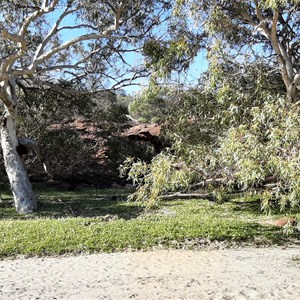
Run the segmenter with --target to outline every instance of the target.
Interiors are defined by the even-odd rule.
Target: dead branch
[[[184,193],[178,192],[176,193],[167,195],[163,195],[158,198],[161,200],[168,200],[185,199],[207,199],[213,201],[217,200],[216,199],[216,197],[210,193]]]
[[[214,193],[185,193],[177,192],[173,194],[171,194],[163,195],[159,197],[159,200],[173,200],[180,199],[184,200],[195,199],[204,199],[212,201],[216,201],[217,199],[215,195],[212,194]],[[245,196],[247,195],[247,191],[241,190],[239,191],[229,192],[225,195],[227,195],[229,199],[233,198],[237,196]]]
[[[75,217],[75,214],[71,206],[72,205],[67,204],[67,203],[60,199],[58,199],[58,201],[65,205]]]
[[[202,186],[203,187],[209,184],[224,184],[222,183],[226,182],[226,178],[210,178],[208,179],[207,179],[193,185],[192,186],[193,188],[196,187]]]

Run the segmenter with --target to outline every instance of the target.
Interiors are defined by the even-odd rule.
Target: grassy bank
[[[2,192],[1,196],[4,200],[0,204],[0,257],[23,255],[53,255],[67,253],[73,253],[107,251],[105,252],[120,251],[128,249],[151,249],[156,247],[189,248],[196,248],[207,241],[246,242],[254,242],[279,243],[285,241],[281,229],[270,224],[272,220],[285,216],[285,214],[276,214],[270,217],[260,213],[259,203],[255,200],[234,199],[224,204],[218,204],[205,200],[189,200],[163,201],[154,210],[145,210],[140,203],[126,202],[126,191],[120,190],[102,190],[88,189],[72,192],[62,191],[52,188],[44,188],[36,187],[40,208],[39,212],[28,216],[16,215],[12,206],[12,200],[8,193]],[[300,217],[299,213],[292,216]]]

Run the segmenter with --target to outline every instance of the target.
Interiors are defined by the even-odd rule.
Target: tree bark
[[[1,135],[1,142],[3,154],[4,161],[7,174],[10,184],[14,199],[16,210],[19,213],[24,214],[31,213],[37,209],[37,203],[36,198],[29,180],[28,175],[22,160],[17,151],[18,142],[16,132],[16,107],[13,112],[12,110],[9,111],[7,110],[3,119],[2,118]]]

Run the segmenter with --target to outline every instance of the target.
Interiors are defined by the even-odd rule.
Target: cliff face
[[[104,124],[99,124],[87,119],[77,118],[78,119],[67,120],[59,124],[53,124],[48,128],[49,134],[49,138],[46,145],[41,146],[42,156],[47,159],[48,167],[51,167],[54,175],[50,177],[44,170],[42,162],[37,159],[33,160],[34,154],[30,151],[23,158],[29,170],[30,177],[32,181],[48,181],[61,182],[73,184],[89,184],[96,185],[100,187],[109,187],[116,183],[126,185],[126,180],[119,178],[118,166],[126,156],[136,156],[142,159],[138,154],[144,152],[144,147],[148,147],[152,148],[153,155],[161,151],[164,146],[160,140],[161,126],[156,124],[138,124],[134,123],[125,125],[116,132],[110,132]],[[70,148],[66,147],[64,140],[59,146],[59,140],[55,140],[57,136],[66,136],[66,140],[68,133],[71,137],[72,141]],[[110,143],[113,139],[114,143]],[[141,151],[137,151],[139,147]]]
[[[123,133],[123,136],[127,136],[131,141],[136,141],[140,140],[143,141],[148,142],[153,145],[154,148],[157,154],[158,153],[163,149],[163,144],[160,138],[161,130],[161,125],[155,124],[151,124],[141,123],[143,124],[138,124],[134,126],[133,126]]]

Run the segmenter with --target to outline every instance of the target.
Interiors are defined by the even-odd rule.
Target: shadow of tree
[[[38,201],[38,211],[29,215],[20,215],[15,212],[13,199],[11,194],[7,188],[5,192],[1,191],[2,195],[4,195],[0,204],[0,219],[24,219],[47,218],[92,217],[90,218],[97,217],[101,218],[105,221],[108,221],[121,218],[127,220],[135,218],[144,213],[144,208],[136,203],[127,201],[127,196],[129,195],[130,191],[122,189],[109,189],[81,188],[76,191],[64,191],[59,188],[50,188],[46,185],[38,185],[34,187],[34,189],[37,195]]]
[[[120,218],[128,220],[137,217],[143,213],[144,209],[140,206],[134,203],[130,203],[126,202],[126,198],[122,197],[118,197],[115,199],[110,199],[113,197],[108,197],[108,200],[104,199],[95,199],[89,200],[83,199],[71,200],[73,199],[65,200],[61,200],[61,199],[49,201],[45,200],[39,202],[39,207],[38,216],[48,216],[53,218],[70,217],[101,217],[107,221],[114,219]]]

